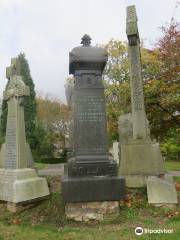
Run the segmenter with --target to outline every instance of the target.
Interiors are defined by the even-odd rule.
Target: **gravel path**
[[[168,174],[174,176],[180,176],[180,171],[168,171]]]
[[[63,176],[64,174],[64,164],[50,164],[46,167],[48,168],[38,170],[38,175],[41,176]]]

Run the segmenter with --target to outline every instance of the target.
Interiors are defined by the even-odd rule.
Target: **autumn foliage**
[[[144,92],[146,112],[150,125],[152,138],[155,138],[164,143],[171,145],[170,149],[178,155],[180,151],[180,147],[178,148],[180,141],[179,135],[180,131],[179,127],[180,125],[180,55],[180,23],[171,22],[170,26],[161,27],[162,36],[151,50],[143,47],[143,44],[141,47],[142,74],[144,85]],[[114,140],[118,140],[118,127],[117,123],[119,115],[126,113],[131,111],[130,88],[130,82],[127,47],[127,44],[117,40],[112,40],[107,44],[107,48],[109,55],[109,60],[104,73],[104,79],[106,87],[107,112],[108,114],[108,126],[110,143]]]

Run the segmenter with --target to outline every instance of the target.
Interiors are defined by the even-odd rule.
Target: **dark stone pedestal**
[[[107,201],[108,202],[118,201],[125,198],[125,182],[124,178],[118,176],[118,172],[117,163],[112,159],[110,159],[108,152],[107,129],[106,111],[105,104],[104,88],[102,78],[102,73],[107,61],[107,54],[106,50],[100,47],[94,47],[90,46],[91,38],[86,34],[82,39],[83,46],[73,48],[73,49],[70,53],[70,74],[74,74],[74,80],[73,87],[71,87],[71,93],[68,97],[72,111],[72,115],[70,131],[71,139],[72,154],[68,161],[65,171],[66,172],[65,176],[62,180],[62,193],[64,201],[68,207],[71,202],[73,211],[74,211],[78,202],[84,210],[84,203],[91,203],[89,207],[94,208],[92,203],[98,202],[100,205]],[[92,209],[91,213],[95,213],[97,211]],[[81,213],[79,218],[83,218]],[[110,207],[104,207],[107,209]]]
[[[62,180],[62,190],[63,198],[65,202],[85,202],[106,201],[118,201],[125,198],[125,179],[122,177],[95,177],[73,178],[67,177],[65,176]]]

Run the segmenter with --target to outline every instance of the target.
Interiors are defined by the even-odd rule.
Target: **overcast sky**
[[[138,22],[140,37],[145,39],[145,46],[151,48],[160,34],[158,28],[163,25],[170,22],[172,15],[178,21],[180,21],[180,6],[175,10],[176,0],[106,0],[0,0],[0,97],[2,97],[2,93],[6,84],[7,80],[5,76],[5,68],[10,65],[10,59],[17,56],[21,52],[25,53],[30,66],[31,73],[36,87],[36,91],[46,94],[51,94],[65,102],[64,87],[64,80],[68,75],[69,51],[75,46],[80,45],[81,37],[86,33],[91,36],[93,45],[106,43],[113,38],[115,39],[126,40],[125,28],[126,10],[126,6],[135,4],[138,17]]]

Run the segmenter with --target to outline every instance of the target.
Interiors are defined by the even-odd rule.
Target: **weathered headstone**
[[[46,179],[37,177],[36,171],[34,169],[30,169],[33,163],[31,151],[29,145],[26,141],[25,127],[24,114],[24,108],[23,104],[25,96],[29,96],[29,87],[26,86],[22,80],[20,74],[20,64],[18,59],[12,59],[11,66],[7,68],[7,77],[9,80],[9,82],[3,96],[4,100],[7,101],[8,106],[8,110],[6,132],[5,142],[2,146],[1,151],[1,159],[2,169],[0,169],[0,199],[8,202],[17,203],[42,197],[49,194]]]
[[[159,144],[151,141],[150,136],[150,132],[148,128],[148,122],[146,118],[144,103],[143,89],[143,85],[141,71],[140,44],[135,6],[128,6],[127,9],[127,26],[126,30],[129,44],[128,47],[129,52],[130,72],[131,99],[132,111],[132,115],[127,115],[120,117],[119,122],[121,126],[119,126],[120,130],[121,154],[120,174],[126,177],[126,185],[129,187],[141,187],[146,185],[146,178],[149,176],[157,176],[164,173],[163,159],[159,148]],[[123,128],[123,124],[125,124],[124,130]]]
[[[165,176],[161,178],[153,176],[154,177],[148,177],[147,182],[147,186],[148,202],[156,206],[172,206],[177,204],[178,203],[177,194],[173,180],[172,176],[165,175]]]
[[[107,143],[106,119],[105,108],[104,89],[102,81],[102,72],[106,64],[107,58],[107,53],[103,48],[90,46],[91,38],[86,34],[82,39],[83,46],[74,48],[70,53],[70,74],[74,74],[74,84],[72,96],[72,122],[73,120],[72,143],[73,157],[68,160],[67,169],[67,174],[62,181],[62,193],[65,202],[86,202],[121,200],[124,196],[124,179],[117,176],[118,171],[116,162],[109,158]]]

